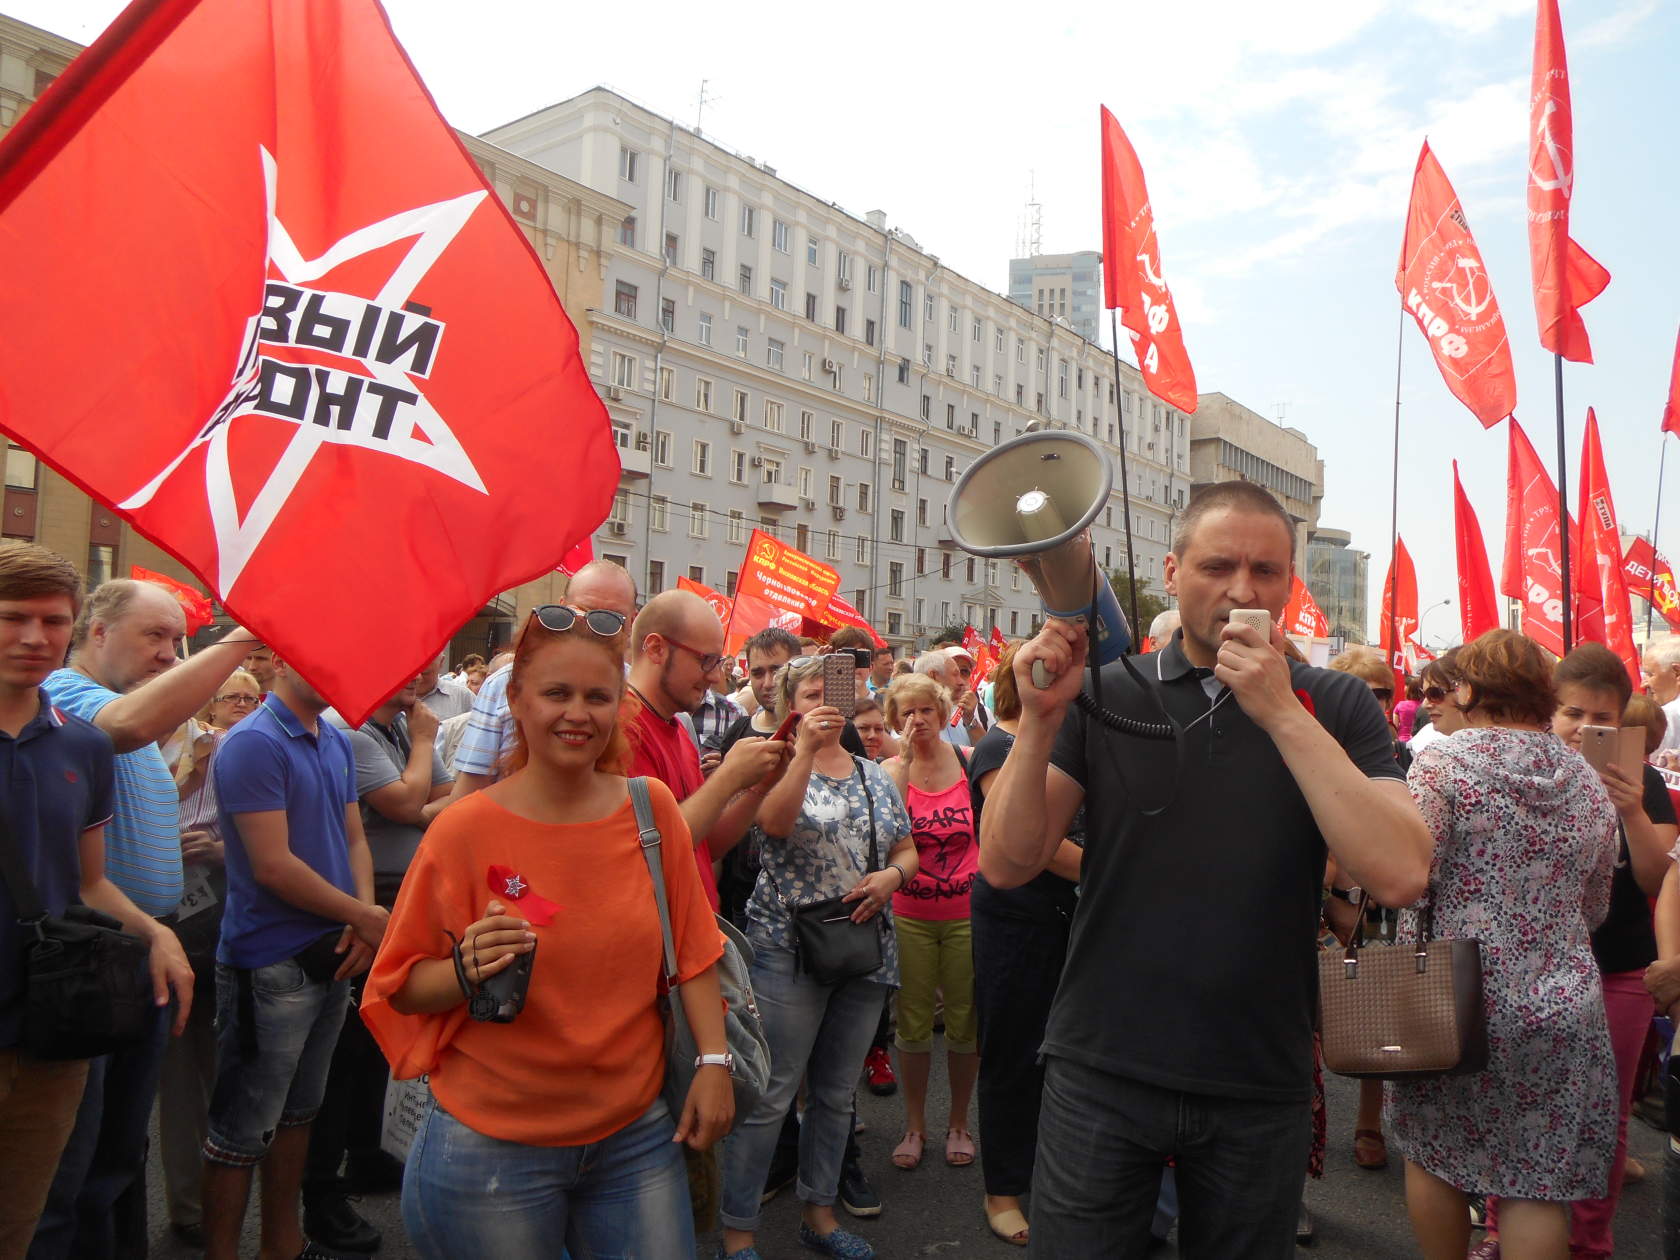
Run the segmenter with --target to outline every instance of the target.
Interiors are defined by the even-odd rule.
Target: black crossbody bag
[[[150,949],[146,940],[123,932],[118,921],[88,906],[72,903],[61,915],[47,916],[19,854],[7,818],[0,812],[0,874],[9,892],[23,936],[25,996],[21,1046],[25,1053],[38,1060],[73,1060],[94,1058],[140,1044],[149,1029],[154,1007],[152,987],[144,965]]]
[[[795,907],[787,903],[767,865],[764,871],[782,906],[789,911],[794,932],[796,958],[799,969],[819,984],[830,985],[871,974],[882,966],[883,960],[879,915],[859,924],[850,918],[857,904],[835,897]],[[880,869],[872,795],[861,765],[854,756],[855,769],[866,800],[870,835],[865,877]]]

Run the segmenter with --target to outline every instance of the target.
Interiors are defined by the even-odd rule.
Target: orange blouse
[[[570,1146],[599,1141],[638,1118],[660,1091],[664,1070],[664,1031],[657,1004],[663,952],[657,909],[629,798],[609,817],[579,824],[544,824],[521,818],[479,792],[445,810],[428,829],[400,890],[389,926],[367,980],[361,1013],[399,1079],[428,1074],[437,1101],[457,1119],[487,1136],[534,1146]],[[561,906],[548,926],[535,927],[537,946],[525,1008],[512,1024],[472,1021],[463,1003],[443,1013],[404,1016],[389,1005],[416,961],[451,957],[447,928],[458,936],[486,913],[492,864],[513,869],[533,893]],[[693,859],[689,831],[668,788],[656,780],[649,783],[658,826],[681,981],[712,967],[722,953],[721,939]],[[514,915],[519,905],[501,897]]]

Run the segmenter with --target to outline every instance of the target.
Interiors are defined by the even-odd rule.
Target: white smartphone
[[[1232,609],[1228,615],[1228,620],[1233,623],[1251,626],[1266,644],[1270,642],[1273,620],[1270,613],[1263,609]]]

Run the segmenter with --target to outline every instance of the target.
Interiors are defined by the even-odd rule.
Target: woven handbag
[[[1360,895],[1356,929],[1342,950],[1325,950],[1319,954],[1319,1008],[1324,1065],[1331,1071],[1347,1077],[1402,1080],[1475,1073],[1486,1067],[1488,1051],[1482,993],[1482,969],[1479,943],[1475,940],[1432,940],[1432,909],[1426,906],[1419,917],[1418,942],[1370,949],[1364,947],[1364,895]]]

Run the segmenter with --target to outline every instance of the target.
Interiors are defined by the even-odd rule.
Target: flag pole
[[[1390,643],[1389,668],[1393,669],[1396,655],[1403,661],[1405,652],[1398,641],[1397,619],[1398,481],[1398,462],[1400,447],[1401,388],[1406,309],[1402,302],[1400,309],[1397,345],[1391,496],[1391,546],[1390,563],[1384,589],[1389,606],[1388,629]]]
[[[1133,522],[1130,504],[1126,433],[1122,402],[1124,396],[1118,351],[1118,326],[1115,308],[1110,308],[1111,324],[1111,356],[1115,370],[1114,393],[1119,432],[1120,464],[1127,559],[1132,642],[1135,650],[1142,642],[1147,629],[1139,625],[1139,609],[1133,538]]]
[[[1666,430],[1662,436],[1662,449],[1659,459],[1659,475],[1651,538],[1653,557],[1655,557],[1657,544],[1657,532],[1659,527],[1666,455],[1666,439],[1667,435]],[[1650,597],[1647,602],[1646,631],[1646,644],[1649,648],[1651,634],[1655,592],[1655,565],[1651,577]]]
[[[1561,588],[1563,609],[1562,626],[1562,643],[1565,656],[1571,650],[1574,634],[1576,612],[1572,597],[1571,582],[1570,537],[1567,489],[1565,429],[1563,386],[1563,356],[1554,354],[1554,369],[1558,463],[1557,488],[1558,497],[1561,568]]]

